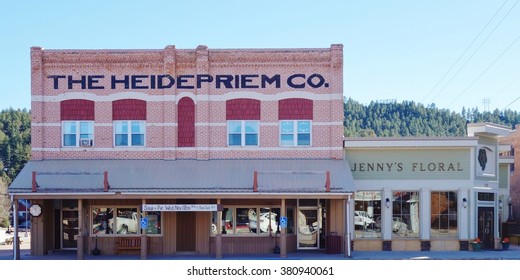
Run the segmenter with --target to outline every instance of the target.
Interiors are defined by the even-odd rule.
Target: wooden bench
[[[516,244],[516,245],[520,245],[520,234],[510,234],[509,236],[510,242]]]
[[[119,253],[119,251],[128,250],[140,250],[141,248],[141,238],[142,237],[139,236],[135,237],[121,237],[117,238],[117,240],[115,244],[115,249],[116,253]]]

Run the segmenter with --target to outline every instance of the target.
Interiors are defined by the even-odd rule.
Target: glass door
[[[61,224],[62,228],[61,241],[61,249],[77,249],[77,238],[79,231],[78,215],[78,211],[74,209],[62,209],[62,216],[61,220],[62,220]]]
[[[482,242],[482,247],[485,249],[493,249],[494,247],[494,207],[478,207],[478,236]]]
[[[300,208],[298,211],[297,226],[298,230],[297,234],[298,244],[298,249],[319,249],[319,235],[321,231],[321,219],[319,216],[319,212],[317,206],[312,208]]]

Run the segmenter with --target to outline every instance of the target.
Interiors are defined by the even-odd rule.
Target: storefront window
[[[146,213],[147,222],[147,226],[145,230],[146,234],[161,234],[161,212],[153,211],[151,211]]]
[[[263,207],[240,207],[224,208],[222,212],[223,221],[222,222],[222,234],[251,235],[274,235],[281,232],[280,223],[281,210],[278,208]],[[294,233],[294,208],[287,208],[287,233]],[[217,217],[217,212],[213,212],[210,233],[212,235],[217,235],[217,227],[216,223]]]
[[[257,217],[256,213],[255,208],[238,208],[236,209],[236,213],[235,222],[236,220],[235,229],[235,233],[238,234],[248,234],[252,232],[257,232]]]
[[[287,208],[287,234],[291,234],[294,233],[294,227],[295,229],[294,220],[294,209],[292,208]]]
[[[92,233],[95,235],[113,234],[113,208],[92,208]]]
[[[354,214],[355,236],[357,238],[382,238],[381,225],[381,191],[360,191],[355,193],[355,209]]]
[[[117,208],[117,218],[116,222],[117,230],[117,234],[138,234],[139,228],[137,208]]]
[[[231,208],[224,208],[222,214],[222,229],[221,233],[224,234],[233,234],[233,209]]]
[[[419,211],[419,192],[393,192],[393,212],[392,229],[394,237],[419,237],[420,224]]]
[[[431,192],[431,229],[430,233],[432,238],[445,238],[447,237],[452,238],[456,238],[458,235],[457,210],[457,196],[456,192],[450,191],[446,192]]]
[[[138,208],[120,207],[122,208],[100,207],[92,207],[92,235],[107,235],[116,234],[120,235],[131,234],[138,234],[140,231],[140,216],[138,212]]]

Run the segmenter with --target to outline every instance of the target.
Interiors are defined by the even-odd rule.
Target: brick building
[[[44,255],[56,250],[76,250],[79,260],[86,254],[140,254],[143,259],[149,254],[162,255],[183,253],[212,254],[219,258],[224,254],[270,253],[278,244],[282,258],[289,251],[319,249],[340,253],[346,251],[346,206],[354,190],[352,176],[343,152],[343,61],[342,44],[322,49],[211,49],[201,45],[195,49],[177,49],[174,45],[158,50],[45,50],[37,46],[31,49],[32,157],[8,190],[15,200],[25,198],[33,202],[31,255]],[[333,233],[339,238],[326,238]]]

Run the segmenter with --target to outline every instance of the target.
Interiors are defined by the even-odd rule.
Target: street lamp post
[[[508,199],[508,218],[507,222],[512,222],[513,220],[513,215],[512,200],[510,196]]]

